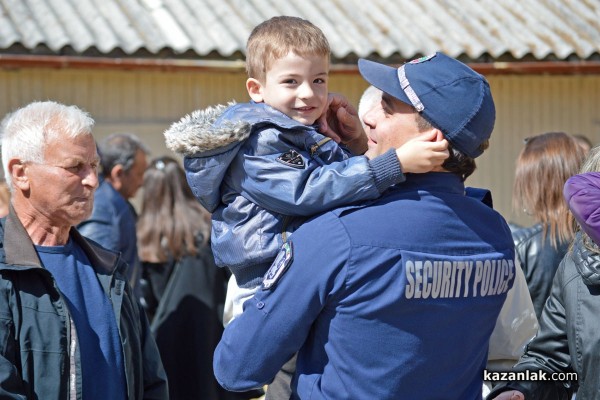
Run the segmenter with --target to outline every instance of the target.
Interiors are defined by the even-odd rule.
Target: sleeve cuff
[[[386,189],[395,184],[404,182],[406,178],[402,171],[400,162],[399,161],[395,149],[390,149],[384,154],[369,160],[369,165],[374,177],[376,189],[382,194]]]

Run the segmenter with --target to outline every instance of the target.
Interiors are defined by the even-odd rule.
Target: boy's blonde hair
[[[253,29],[248,39],[246,49],[246,70],[249,77],[264,82],[267,72],[274,61],[285,56],[290,52],[302,57],[310,55],[317,55],[329,58],[330,54],[329,44],[323,32],[309,21],[297,17],[285,16],[277,16],[263,22]]]

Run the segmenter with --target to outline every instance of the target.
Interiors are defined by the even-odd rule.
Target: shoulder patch
[[[273,289],[281,277],[287,270],[291,264],[293,259],[293,246],[291,242],[284,243],[272,265],[264,276],[262,286],[262,290],[269,290]]]
[[[296,150],[291,149],[286,152],[280,155],[277,159],[277,161],[294,168],[300,169],[304,169],[305,167],[304,159],[302,157]]]

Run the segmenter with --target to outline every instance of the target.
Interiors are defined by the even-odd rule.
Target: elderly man
[[[125,265],[119,256],[82,237],[73,227],[89,216],[92,209],[94,192],[98,185],[97,170],[99,161],[91,129],[94,121],[79,108],[48,101],[32,103],[7,116],[1,125],[2,164],[12,195],[10,213],[0,224],[0,377],[0,399],[168,399],[167,384],[158,351],[150,333],[145,315],[132,295],[131,289],[122,275]]]
[[[136,228],[137,215],[129,199],[133,198],[142,185],[144,173],[147,167],[147,160],[146,156],[149,152],[140,140],[134,134],[116,133],[108,136],[99,143],[100,162],[102,173],[101,181],[95,195],[94,206],[91,216],[76,227],[81,234],[97,242],[106,248],[120,253],[128,265],[126,275],[130,284],[134,289],[136,297],[140,297],[139,283],[141,275],[137,249]]]
[[[464,181],[475,169],[475,158],[485,150],[494,125],[495,107],[487,81],[464,64],[441,53],[437,53],[394,68],[363,60],[358,63],[363,78],[383,92],[382,99],[363,116],[369,140],[367,155],[373,157],[400,146],[423,131],[434,132],[438,141],[445,137],[450,143],[450,156],[437,171],[424,174],[407,174],[406,182],[387,191],[380,199],[322,214],[300,227],[284,245],[255,297],[247,301],[242,315],[228,326],[215,354],[214,367],[217,378],[225,388],[241,390],[268,383],[283,364],[298,350],[297,369],[292,382],[293,398],[364,399],[480,399],[489,340],[507,292],[512,286],[515,275],[514,252],[510,230],[502,216],[479,200],[465,195]]]

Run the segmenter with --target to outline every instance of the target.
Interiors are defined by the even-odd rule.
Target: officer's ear
[[[248,78],[246,82],[246,88],[251,99],[256,102],[260,103],[264,101],[263,95],[262,93],[263,87],[260,81],[254,78]]]
[[[444,140],[445,138],[441,130],[437,129],[438,128],[434,128],[432,129],[436,132],[436,136],[434,141],[438,142]]]

